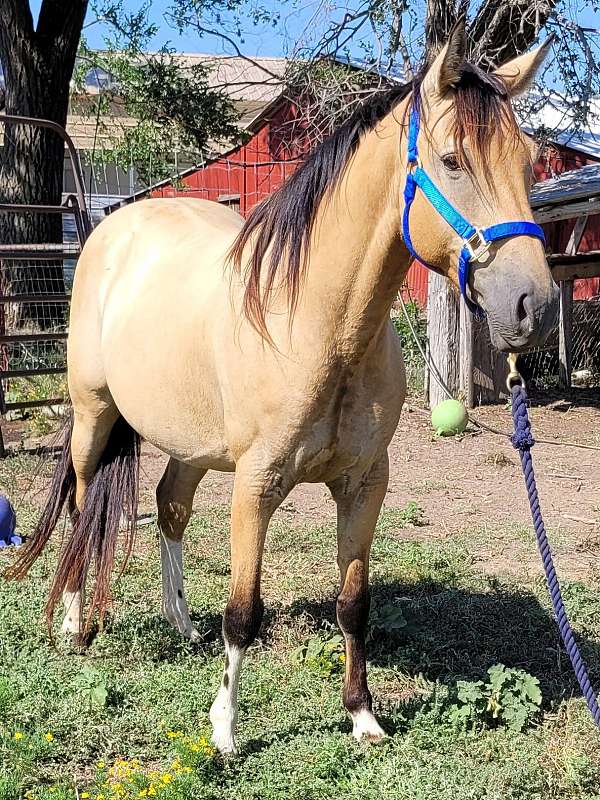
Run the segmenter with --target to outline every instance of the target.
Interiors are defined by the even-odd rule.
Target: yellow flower
[[[102,770],[103,769],[105,768],[105,762],[101,760],[97,764],[97,768]]]
[[[143,789],[139,792],[138,797],[145,797],[148,795],[148,791],[147,789]]]
[[[82,792],[80,795],[81,800],[87,800],[89,797],[90,799],[90,794],[87,792]]]
[[[161,776],[161,782],[166,785],[172,782],[173,778],[171,774],[167,773],[166,773]]]
[[[96,796],[95,800],[105,800],[105,796],[104,794],[100,794]]]
[[[187,774],[189,774],[192,772],[192,768],[188,766],[184,766],[181,770]]]
[[[137,769],[140,767],[141,763],[139,759],[135,758],[133,759],[132,759],[130,763],[133,768]]]
[[[149,796],[153,796],[156,795],[156,789],[152,783],[148,788],[148,794]]]
[[[22,732],[18,731],[16,733],[15,731],[14,738],[17,742],[18,741],[22,739],[24,735]]]
[[[51,732],[47,732],[44,736],[44,738],[47,742],[51,742],[54,741],[54,736]]]

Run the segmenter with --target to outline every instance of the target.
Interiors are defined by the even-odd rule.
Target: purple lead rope
[[[566,613],[541,511],[530,449],[534,445],[527,407],[527,396],[523,385],[514,385],[512,389],[512,412],[515,431],[511,440],[515,448],[519,451],[538,547],[542,560],[555,618],[558,624],[561,637],[568,654],[580,687],[595,724],[600,728],[600,707],[595,693],[591,684],[586,665],[581,655]]]

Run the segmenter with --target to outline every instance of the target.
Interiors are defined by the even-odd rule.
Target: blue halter
[[[533,236],[545,243],[544,233],[540,225],[527,221],[505,222],[482,229],[476,227],[467,221],[439,190],[425,172],[419,159],[417,142],[420,126],[420,114],[418,100],[416,96],[411,110],[408,136],[407,175],[404,193],[405,205],[402,224],[402,233],[405,244],[412,256],[427,267],[439,272],[438,268],[428,263],[418,255],[413,246],[410,235],[409,218],[411,206],[418,186],[433,207],[462,239],[463,243],[458,265],[458,280],[461,293],[469,310],[476,316],[481,318],[485,316],[483,309],[469,298],[467,290],[472,261],[478,261],[489,251],[491,242],[517,236]]]

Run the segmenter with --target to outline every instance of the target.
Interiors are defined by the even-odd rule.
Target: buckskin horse
[[[517,127],[509,99],[527,89],[548,48],[548,43],[487,74],[465,61],[465,26],[459,23],[434,61],[415,81],[374,96],[314,152],[279,190],[258,205],[245,222],[238,214],[215,203],[194,199],[153,199],[133,204],[109,216],[89,237],[78,264],[73,288],[68,347],[68,379],[73,414],[62,459],[55,470],[49,499],[31,539],[13,567],[11,577],[23,577],[45,545],[66,504],[72,513],[72,528],[63,547],[46,608],[49,623],[62,596],[66,610],[63,631],[80,636],[106,609],[121,520],[126,519],[125,554],[130,553],[136,514],[140,437],[171,457],[157,490],[163,582],[163,614],[185,637],[196,638],[183,589],[182,541],[197,485],[209,469],[235,472],[231,519],[231,585],[223,619],[226,669],[210,712],[214,742],[223,753],[234,752],[238,685],[244,653],[258,632],[264,610],[260,590],[263,548],[270,517],[295,485],[304,482],[325,482],[337,505],[340,584],[336,614],[347,645],[343,699],[357,739],[377,740],[385,734],[373,715],[366,671],[365,636],[369,607],[368,566],[371,542],[388,483],[388,448],[405,398],[405,377],[399,341],[390,322],[390,309],[409,266],[410,253],[459,284],[458,262],[466,248],[474,258],[462,288],[470,303],[485,309],[493,343],[502,350],[518,350],[540,343],[556,318],[556,291],[539,237],[526,232],[534,229],[528,197],[533,145]],[[424,192],[416,191],[403,225],[406,181],[421,170],[451,206],[476,225],[476,238],[461,236]],[[524,220],[520,233],[481,245],[479,233],[511,220]],[[418,106],[420,127],[413,129],[412,155],[408,152],[409,120]],[[84,612],[84,587],[91,571],[95,580]]]

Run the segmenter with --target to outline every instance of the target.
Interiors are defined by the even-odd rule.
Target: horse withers
[[[244,653],[257,634],[263,611],[260,589],[264,540],[271,516],[294,486],[302,482],[325,482],[337,503],[340,586],[336,613],[347,644],[343,698],[357,739],[378,740],[384,733],[373,715],[366,671],[365,634],[369,610],[368,573],[371,542],[388,483],[388,449],[405,396],[405,376],[399,341],[390,322],[390,308],[409,266],[409,253],[401,234],[410,109],[418,97],[421,117],[418,142],[421,165],[452,205],[480,228],[511,220],[532,220],[528,197],[533,147],[515,123],[509,98],[527,88],[545,54],[546,46],[517,58],[490,75],[465,63],[465,28],[460,25],[422,78],[371,98],[244,222],[238,214],[215,203],[191,199],[149,200],[130,205],[107,218],[90,236],[78,263],[73,290],[68,347],[68,380],[73,409],[72,425],[41,521],[10,574],[21,578],[44,547],[66,503],[74,524],[60,556],[46,611],[50,622],[61,595],[66,607],[63,631],[80,636],[105,611],[121,518],[129,519],[126,552],[130,552],[136,511],[140,437],[144,438],[171,457],[157,491],[165,616],[185,637],[196,638],[183,591],[182,539],[198,483],[209,469],[235,472],[231,519],[231,588],[223,619],[226,670],[210,713],[216,746],[225,753],[234,751],[238,685]],[[501,349],[519,350],[540,343],[555,318],[556,292],[540,240],[522,236],[494,243],[469,276],[468,295],[487,312],[493,342]],[[456,264],[464,242],[420,193],[410,211],[410,237],[418,255],[456,282]],[[84,589],[92,566],[95,582],[85,610]]]

